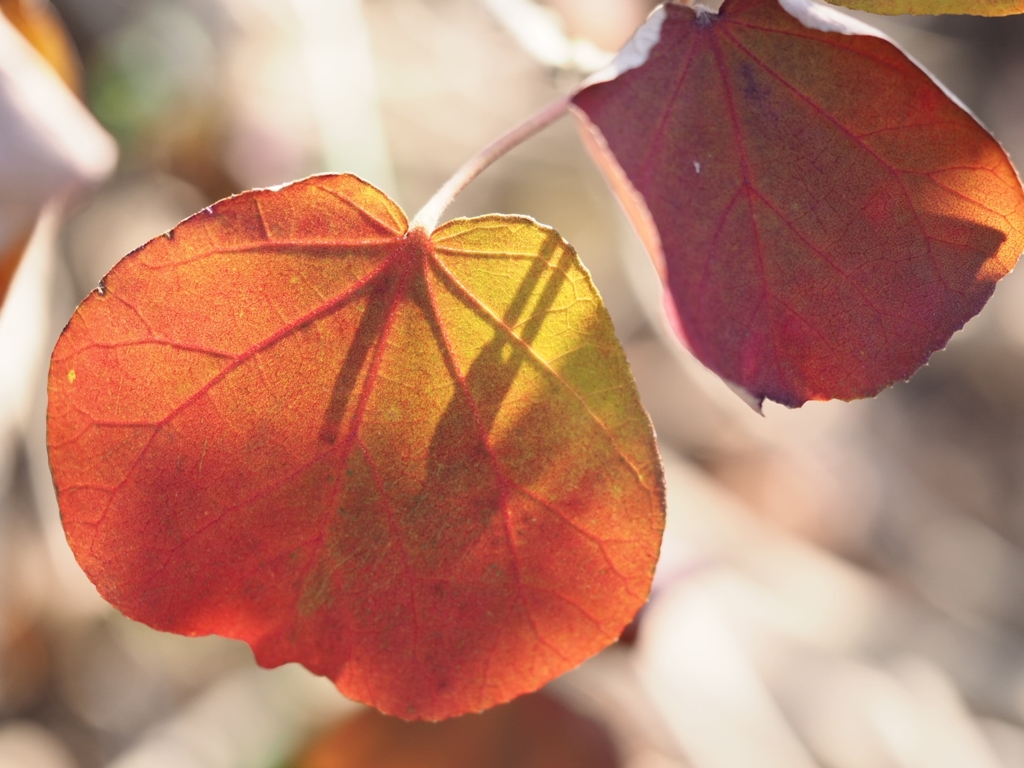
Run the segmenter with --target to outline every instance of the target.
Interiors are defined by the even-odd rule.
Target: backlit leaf
[[[878,14],[898,15],[903,14],[933,15],[942,14],[966,14],[984,16],[1003,16],[1024,13],[1024,0],[830,0],[833,4]]]
[[[596,723],[573,712],[551,697],[539,692],[479,715],[468,715],[439,724],[408,723],[370,711],[345,720],[318,740],[297,763],[297,768],[502,768],[615,768],[621,764],[609,734]]]
[[[891,43],[878,37],[825,31],[845,24],[839,12],[789,0],[786,7],[803,8],[808,27],[782,10],[775,0],[727,0],[718,15],[675,4],[664,6],[640,32],[627,72],[583,89],[574,99],[593,151],[633,216],[667,283],[666,305],[681,337],[706,365],[759,400],[766,397],[794,407],[809,399],[866,397],[911,374],[982,306],[1024,248],[1024,198],[1017,175],[997,142]]]
[[[48,446],[66,533],[79,562],[104,596],[127,615],[161,629],[192,635],[215,633],[248,641],[265,667],[296,660],[333,679],[345,694],[403,718],[436,719],[479,710],[531,691],[614,641],[647,597],[664,519],[660,466],[652,433],[606,311],[571,247],[553,231],[525,218],[493,216],[449,222],[431,233],[409,230],[403,212],[379,191],[352,176],[320,176],[273,191],[245,192],[196,215],[122,260],[76,312],[54,350],[49,380]]]

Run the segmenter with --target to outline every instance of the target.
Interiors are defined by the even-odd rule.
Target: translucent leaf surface
[[[975,120],[890,42],[875,36],[840,33],[842,19],[809,9],[804,25],[771,0],[726,0],[719,15],[669,3],[640,32],[627,69],[613,79],[584,88],[574,98],[592,150],[644,235],[666,283],[669,313],[681,337],[706,365],[759,400],[766,397],[794,407],[809,399],[866,397],[911,374],[982,306],[1024,248],[1024,197],[1016,174],[1000,146]]]
[[[49,381],[48,444],[65,530],[80,563],[106,598],[130,617],[185,635],[215,633],[248,641],[266,667],[296,661],[334,679],[343,693],[405,718],[436,719],[479,710],[532,690],[614,641],[646,598],[664,524],[661,469],[651,432],[608,315],[573,250],[553,231],[525,218],[493,216],[449,222],[432,233],[408,231],[404,213],[382,193],[352,176],[321,176],[274,191],[249,192],[218,203],[122,260],[77,310],[54,350]]]

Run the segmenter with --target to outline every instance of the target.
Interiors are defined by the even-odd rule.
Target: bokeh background
[[[653,597],[634,634],[548,687],[558,715],[508,715],[508,722],[558,724],[576,712],[592,720],[543,737],[562,746],[581,739],[592,748],[518,760],[508,756],[536,735],[510,738],[501,718],[472,738],[389,730],[301,667],[259,670],[244,645],[215,638],[184,639],[125,620],[100,599],[75,564],[63,538],[44,453],[45,371],[50,348],[75,306],[121,256],[226,194],[329,170],[355,172],[380,187],[412,213],[474,151],[602,66],[654,6],[645,0],[53,0],[0,0],[9,20],[36,18],[37,41],[120,147],[116,169],[101,142],[79,146],[83,171],[59,178],[25,217],[25,190],[40,185],[30,162],[14,163],[9,116],[0,123],[0,252],[27,246],[0,316],[0,768],[275,768],[298,765],[620,765],[632,768],[1014,768],[1024,766],[1024,274],[1006,277],[987,308],[915,377],[868,402],[810,404],[795,412],[769,405],[761,418],[666,338],[656,286],[641,247],[566,118],[503,158],[468,188],[448,214],[523,213],[555,227],[574,244],[605,298],[658,434],[668,477],[669,526]],[[1024,164],[1024,18],[881,18],[864,16],[898,41],[974,111],[1016,159]],[[508,757],[507,763],[460,753],[473,738]],[[369,746],[405,743],[388,761]]]

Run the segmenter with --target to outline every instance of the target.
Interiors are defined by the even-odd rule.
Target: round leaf
[[[666,283],[669,313],[681,337],[703,363],[759,400],[766,397],[794,407],[809,399],[864,398],[913,373],[985,304],[997,281],[1011,269],[1024,246],[1024,191],[1002,148],[978,123],[890,42],[874,36],[837,33],[842,21],[820,7],[806,9],[808,27],[784,11],[775,0],[727,0],[718,15],[668,3],[637,36],[647,46],[641,63],[610,80],[585,88],[573,98],[590,131],[592,148],[648,242]]]
[[[127,615],[158,628],[191,635],[214,633],[246,640],[266,667],[296,661],[334,680],[345,694],[405,718],[438,719],[485,708],[533,690],[613,642],[647,597],[663,525],[661,473],[653,435],[606,311],[573,250],[554,231],[525,218],[493,216],[449,222],[431,234],[407,227],[405,216],[384,194],[352,176],[321,176],[272,191],[245,192],[201,212],[122,260],[78,309],[55,348],[49,377],[48,446],[66,533],[79,562],[106,598]]]

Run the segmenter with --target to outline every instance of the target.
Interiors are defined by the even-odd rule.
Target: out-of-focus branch
[[[523,50],[539,62],[548,66],[589,74],[607,65],[614,56],[613,52],[602,49],[588,39],[569,37],[559,15],[550,8],[542,6],[531,0],[483,0],[484,4]]]

